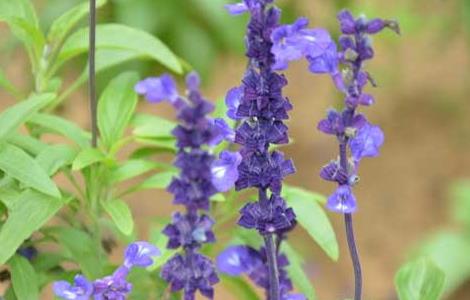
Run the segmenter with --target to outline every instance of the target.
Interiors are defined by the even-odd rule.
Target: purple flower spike
[[[247,5],[243,2],[239,2],[241,3],[229,4],[225,5],[225,7],[230,14],[233,15],[239,15],[249,11],[249,9]]]
[[[93,284],[87,280],[84,276],[80,275],[76,275],[74,279],[74,283],[73,285],[66,281],[58,281],[53,284],[53,289],[56,296],[66,300],[86,300],[90,299],[90,298],[93,293]]]
[[[219,271],[227,274],[231,276],[239,276],[244,273],[248,273],[263,264],[262,259],[258,251],[250,247],[241,245],[229,247],[219,254],[216,261],[217,267]]]
[[[178,99],[178,94],[176,89],[176,85],[172,77],[167,74],[165,74],[160,77],[151,77],[141,81],[135,85],[135,91],[139,94],[145,96],[149,102],[154,103],[158,103],[164,101],[174,102]]]
[[[219,192],[226,192],[234,187],[235,183],[238,179],[239,175],[238,171],[238,167],[241,162],[242,158],[240,153],[236,152],[222,151],[219,156],[218,160],[214,161],[211,168],[212,176],[212,183]]]
[[[195,294],[198,289],[201,293],[201,294],[210,299],[213,299],[214,291],[212,286],[218,282],[219,280],[211,261],[206,257],[197,253],[192,253],[184,257],[184,256],[178,254],[169,260],[162,268],[161,277],[171,284],[171,290],[174,292],[184,289],[184,299],[195,299]]]
[[[193,71],[186,76],[186,85],[189,91],[198,91],[200,84],[200,79],[199,75],[195,72]]]
[[[334,212],[341,213],[351,213],[355,212],[357,208],[356,199],[352,192],[351,187],[347,185],[342,185],[337,188],[334,194],[329,197],[326,205],[328,209]]]
[[[153,264],[153,257],[161,255],[159,249],[153,245],[147,242],[143,241],[139,241],[130,244],[127,248],[125,252],[125,257],[124,266],[130,268],[134,266],[143,267],[147,267]]]
[[[368,123],[360,128],[354,137],[350,140],[350,144],[351,152],[355,161],[359,161],[364,157],[374,157],[379,154],[379,150],[382,145],[384,141],[384,135],[380,127],[372,125]]]

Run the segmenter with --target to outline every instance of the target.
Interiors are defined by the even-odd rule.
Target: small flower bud
[[[344,59],[350,61],[355,61],[357,59],[358,55],[358,53],[354,50],[352,48],[348,48],[344,53]]]

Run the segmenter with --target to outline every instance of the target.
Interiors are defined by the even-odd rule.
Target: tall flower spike
[[[362,273],[354,237],[351,214],[357,210],[357,203],[351,188],[358,182],[357,169],[362,158],[377,156],[384,141],[384,135],[380,128],[369,123],[364,115],[356,113],[359,107],[372,105],[375,101],[373,96],[364,92],[364,89],[369,82],[375,87],[374,81],[368,72],[364,70],[364,62],[373,58],[374,54],[370,36],[388,28],[396,33],[401,33],[397,22],[378,18],[369,20],[362,16],[356,18],[346,9],[337,14],[342,34],[339,39],[340,52],[335,44],[329,37],[324,37],[324,41],[331,41],[330,45],[323,48],[323,53],[312,55],[305,44],[306,21],[298,21],[292,25],[285,25],[280,27],[273,33],[272,38],[275,45],[273,52],[278,65],[285,65],[286,61],[298,59],[299,55],[286,55],[287,51],[294,52],[297,48],[310,63],[309,70],[313,73],[329,73],[332,77],[336,86],[344,95],[344,109],[340,112],[330,109],[326,118],[320,121],[317,127],[320,131],[330,135],[335,135],[339,143],[339,160],[331,162],[321,169],[320,175],[324,180],[337,182],[339,188],[328,198],[327,207],[331,210],[345,215],[346,233],[355,273],[355,300],[360,300],[362,291]],[[340,73],[340,65],[344,67]]]
[[[210,207],[210,198],[219,191],[229,189],[238,176],[233,167],[240,160],[228,153],[221,153],[221,161],[217,159],[205,149],[214,146],[225,140],[233,141],[235,134],[223,119],[212,119],[208,116],[214,109],[213,105],[202,97],[199,91],[200,80],[198,75],[193,72],[186,77],[187,94],[184,98],[177,93],[173,79],[168,75],[145,80],[137,84],[136,91],[145,96],[151,103],[155,99],[160,99],[171,102],[176,110],[179,124],[172,132],[177,141],[178,152],[174,164],[180,171],[178,176],[173,178],[167,189],[173,196],[173,203],[183,205],[186,209],[185,213],[175,213],[171,223],[164,228],[163,233],[170,239],[166,248],[173,249],[182,248],[182,253],[174,256],[162,267],[161,275],[171,286],[172,291],[184,290],[184,300],[190,300],[195,299],[195,294],[199,290],[201,295],[213,300],[214,292],[213,286],[219,281],[211,260],[198,252],[204,243],[210,243],[216,241],[212,229],[214,222],[209,215],[200,212],[200,210],[208,211]]]
[[[147,267],[153,264],[153,258],[160,255],[160,251],[153,245],[144,241],[139,241],[129,244],[125,252],[125,258],[123,264],[117,268],[115,272],[110,276],[98,279],[92,282],[80,274],[75,276],[73,284],[66,281],[58,281],[53,284],[53,291],[57,297],[67,300],[88,300],[93,296],[95,300],[106,300],[110,299],[121,300],[125,300],[132,289],[132,285],[126,279],[130,271],[134,267]]]
[[[263,238],[265,243],[264,259],[261,263],[265,269],[264,276],[265,282],[264,286],[268,291],[268,299],[273,300],[280,300],[282,295],[282,284],[278,276],[277,246],[273,239],[281,240],[285,237],[285,233],[293,228],[296,224],[294,211],[287,206],[280,194],[284,177],[295,172],[292,161],[285,159],[283,153],[270,150],[270,145],[288,144],[288,129],[284,121],[289,118],[288,113],[292,108],[291,102],[281,92],[287,81],[285,77],[274,71],[287,68],[288,61],[299,58],[308,52],[316,55],[323,53],[322,49],[328,45],[328,41],[324,41],[325,33],[321,31],[311,31],[307,29],[306,19],[302,19],[283,31],[275,32],[279,22],[280,10],[271,4],[274,0],[245,0],[241,3],[226,6],[231,14],[249,12],[251,16],[246,36],[247,46],[248,68],[240,86],[231,89],[226,96],[229,117],[240,122],[235,134],[235,143],[240,145],[241,160],[238,166],[238,177],[235,183],[236,190],[252,188],[258,189],[258,202],[246,204],[240,211],[241,216],[238,223],[242,227],[256,229]],[[218,172],[214,172],[215,177],[230,173],[234,159],[226,159],[227,163],[220,161]],[[276,62],[272,51],[280,52],[283,57]],[[229,185],[229,181],[219,180],[219,184],[225,189]],[[273,46],[270,36],[275,37],[279,43]],[[291,47],[301,43],[302,48]],[[227,178],[236,178],[232,175]]]

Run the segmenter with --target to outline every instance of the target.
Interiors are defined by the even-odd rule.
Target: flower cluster
[[[217,258],[217,266],[218,270],[231,276],[236,276],[247,275],[252,281],[256,285],[266,290],[266,293],[269,289],[268,270],[266,266],[267,258],[265,248],[261,248],[259,251],[251,247],[242,245],[237,245],[226,248]],[[282,254],[277,256],[277,260],[279,269],[279,284],[281,300],[306,300],[305,296],[301,294],[294,294],[290,293],[293,289],[293,285],[287,274],[286,268],[289,264],[287,257]]]
[[[91,282],[87,278],[80,274],[75,276],[73,284],[66,281],[59,281],[54,283],[53,289],[56,296],[66,300],[87,300],[92,297],[96,300],[104,300],[109,299],[122,300],[127,299],[127,295],[132,291],[132,285],[125,279],[133,267],[147,267],[153,264],[153,257],[160,255],[159,250],[152,244],[142,241],[130,243],[125,252],[125,259],[123,264],[111,275]]]
[[[280,12],[276,7],[268,5],[274,1],[262,0],[245,0],[244,2],[227,6],[230,13],[235,14],[249,12],[251,16],[246,37],[248,47],[246,54],[249,59],[249,65],[241,85],[230,90],[226,97],[226,103],[228,107],[228,116],[240,122],[235,135],[235,143],[241,145],[240,153],[241,159],[238,169],[239,175],[235,185],[236,189],[240,190],[254,187],[259,190],[259,201],[255,203],[249,203],[241,209],[241,217],[238,223],[245,228],[256,229],[263,235],[274,234],[282,235],[282,233],[291,229],[296,224],[294,211],[288,207],[280,195],[283,177],[296,172],[291,160],[286,160],[280,151],[270,151],[270,145],[288,144],[288,129],[284,122],[288,117],[288,112],[292,107],[288,99],[282,95],[282,89],[287,83],[285,77],[273,71],[275,60],[271,51],[273,46],[270,35],[279,23]]]
[[[310,62],[309,70],[314,73],[325,73],[331,75],[336,86],[345,96],[345,104],[342,112],[332,109],[328,111],[327,117],[319,122],[318,129],[327,134],[336,136],[339,142],[340,154],[338,159],[332,161],[321,169],[320,176],[325,180],[337,182],[338,187],[334,194],[329,197],[327,206],[330,210],[341,213],[353,213],[357,208],[356,200],[351,188],[358,180],[357,170],[360,160],[365,157],[373,157],[379,155],[379,150],[384,140],[384,135],[380,128],[368,122],[364,115],[357,113],[358,106],[368,106],[374,103],[374,97],[363,90],[369,82],[375,87],[375,83],[368,72],[364,70],[364,62],[373,58],[374,52],[371,43],[371,36],[387,28],[399,33],[398,24],[394,21],[379,19],[368,20],[363,16],[355,19],[349,11],[343,10],[338,15],[342,34],[339,39],[340,50],[338,50],[336,44],[324,29],[308,29],[308,20],[301,18],[291,25],[280,26],[271,35],[274,45],[273,50],[276,60],[276,68],[285,68],[289,61],[305,58]],[[344,70],[339,71],[342,65]]]
[[[171,284],[172,291],[184,290],[184,300],[195,299],[195,294],[198,289],[205,297],[213,299],[213,287],[219,280],[214,267],[210,259],[198,253],[199,248],[205,243],[211,243],[216,240],[212,229],[214,222],[207,213],[199,214],[199,210],[208,211],[210,206],[210,198],[219,191],[228,190],[238,176],[238,172],[231,166],[240,160],[237,155],[229,152],[222,152],[220,159],[216,160],[207,148],[216,145],[224,140],[233,140],[235,132],[221,119],[212,119],[207,116],[214,110],[214,106],[202,97],[199,91],[199,77],[193,72],[186,77],[187,93],[186,99],[179,95],[176,89],[176,85],[170,76],[166,75],[156,78],[149,78],[137,84],[136,91],[146,96],[150,102],[169,101],[177,111],[177,117],[180,123],[172,132],[177,141],[178,152],[174,164],[180,171],[179,175],[173,178],[167,190],[174,195],[173,203],[186,206],[186,214],[175,212],[171,223],[164,228],[163,232],[169,239],[167,247],[171,249],[183,248],[184,252],[173,257],[163,266],[161,274],[164,279]]]

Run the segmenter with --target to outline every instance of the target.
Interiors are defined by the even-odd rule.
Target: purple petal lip
[[[219,192],[225,192],[233,188],[239,176],[238,167],[241,162],[242,158],[239,152],[235,152],[224,151],[220,153],[220,158],[213,163],[211,168],[212,176],[212,182],[213,184]]]
[[[135,87],[135,91],[139,94],[145,96],[149,102],[153,103],[157,103],[165,101],[173,102],[177,100],[178,96],[176,85],[172,77],[167,74],[165,74],[159,77],[150,77],[141,81],[137,83]]]
[[[326,205],[328,209],[334,212],[346,214],[344,213],[351,213],[355,212],[357,208],[357,204],[356,199],[351,190],[350,186],[346,185],[342,185],[337,188],[337,190],[329,197]]]
[[[225,7],[228,12],[233,15],[239,15],[244,13],[248,11],[249,9],[247,5],[243,2],[239,2],[241,3],[230,4],[226,4]]]

